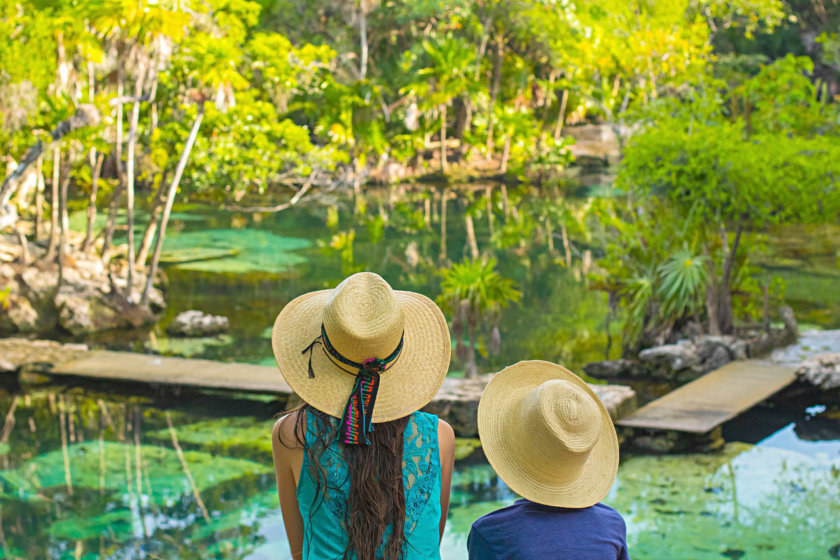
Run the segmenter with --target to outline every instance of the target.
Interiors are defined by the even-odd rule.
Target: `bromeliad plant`
[[[502,309],[519,300],[522,293],[515,287],[512,279],[502,277],[495,269],[496,263],[495,259],[480,260],[476,259],[455,263],[449,268],[442,269],[440,273],[443,279],[441,284],[442,292],[437,301],[443,310],[452,317],[452,329],[456,344],[456,355],[465,365],[465,377],[470,378],[475,377],[478,373],[475,354],[479,341],[479,336],[484,332],[490,337],[486,347],[489,354],[494,355],[499,352],[501,340],[500,332],[498,327]],[[467,345],[463,340],[464,326],[467,330]]]

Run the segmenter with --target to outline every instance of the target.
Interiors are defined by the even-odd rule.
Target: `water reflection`
[[[276,403],[195,395],[189,398],[105,395],[90,388],[41,387],[17,395],[1,394],[0,410],[7,411],[0,454],[0,558],[165,558],[174,560],[200,558],[289,558],[271,467],[269,434]],[[840,540],[840,430],[823,430],[831,439],[803,441],[792,423],[754,445],[732,442],[720,454],[625,458],[620,467],[618,481],[606,501],[625,515],[633,558],[708,558],[803,559],[828,558],[828,550]],[[444,559],[466,558],[465,541],[471,524],[478,516],[511,503],[516,497],[482,460],[459,461],[454,475],[450,517],[443,543]],[[824,422],[838,411],[813,408],[809,416]]]

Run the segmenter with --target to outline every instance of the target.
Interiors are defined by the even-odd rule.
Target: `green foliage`
[[[437,299],[437,304],[452,314],[461,306],[465,305],[478,316],[485,318],[497,317],[502,309],[519,300],[522,293],[515,288],[513,280],[503,277],[497,272],[495,258],[484,260],[466,260],[460,263],[455,263],[449,268],[445,268],[440,271],[442,278],[441,285],[442,293]]]
[[[766,67],[738,87],[721,91],[717,82],[694,90],[684,103],[675,98],[650,107],[644,128],[631,139],[620,168],[616,186],[631,192],[638,208],[626,217],[629,223],[613,223],[618,239],[601,264],[614,280],[601,286],[628,304],[627,337],[634,341],[654,324],[667,325],[703,313],[703,291],[707,291],[705,307],[713,306],[724,316],[734,309],[728,293],[741,300],[733,305],[747,317],[756,315],[748,303],[761,293],[761,283],[751,278],[760,271],[750,268],[749,259],[759,247],[741,240],[742,231],[790,222],[810,223],[834,220],[840,211],[840,196],[837,183],[840,176],[840,151],[837,107],[817,102],[814,87],[804,74],[812,68],[808,60],[786,57]]]

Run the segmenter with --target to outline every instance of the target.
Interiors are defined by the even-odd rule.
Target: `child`
[[[494,377],[484,391],[478,409],[479,435],[488,460],[502,480],[523,498],[511,506],[485,515],[473,524],[468,540],[469,558],[479,560],[507,559],[538,560],[562,558],[572,560],[628,560],[625,522],[615,510],[599,502],[607,495],[616,477],[619,455],[617,436],[608,412],[592,390],[578,377],[559,365],[542,361],[524,361],[506,368]]]

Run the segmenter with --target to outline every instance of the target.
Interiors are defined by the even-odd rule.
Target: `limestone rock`
[[[625,359],[617,359],[598,362],[587,363],[583,368],[586,374],[595,378],[604,378],[608,379],[612,378],[631,377],[645,373],[637,361]]]
[[[813,358],[803,361],[800,366],[796,371],[796,375],[799,380],[814,386],[824,391],[835,390],[840,389],[840,353],[828,353],[818,355]]]
[[[177,336],[194,337],[211,336],[229,331],[229,321],[226,317],[207,314],[196,310],[191,310],[180,313],[175,318],[166,330],[170,335]]]
[[[39,323],[39,317],[37,311],[33,308],[28,300],[19,296],[10,296],[8,303],[8,307],[4,311],[0,311],[0,314],[5,315],[5,320],[0,317],[0,322],[4,323],[8,320],[8,329],[2,328],[6,325],[0,326],[0,330],[6,330],[10,332],[29,333],[37,332]]]
[[[668,372],[677,372],[698,365],[701,361],[699,356],[697,347],[692,343],[685,341],[678,342],[680,343],[658,346],[644,350],[639,353],[639,360],[657,373],[664,373],[666,377]]]
[[[594,391],[610,414],[613,422],[635,411],[637,407],[637,400],[635,391],[631,388],[627,386],[617,385],[595,385],[593,384],[589,387]]]
[[[30,298],[39,303],[44,303],[48,301],[55,289],[57,281],[55,273],[41,270],[34,266],[26,267],[21,273],[20,277],[29,294]]]

